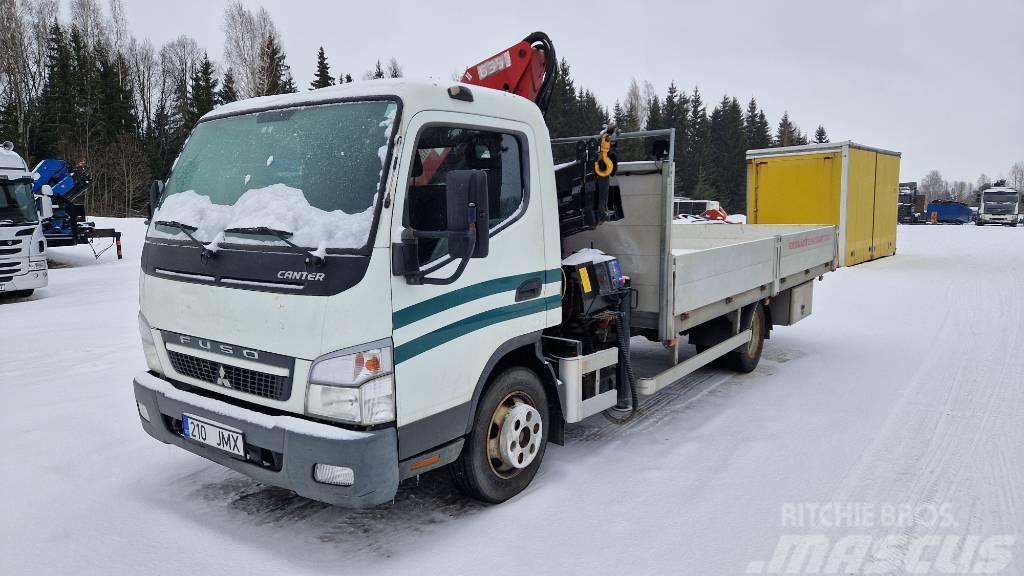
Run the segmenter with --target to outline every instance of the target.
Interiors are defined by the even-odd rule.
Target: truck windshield
[[[1018,196],[1015,192],[998,192],[996,193],[984,193],[983,197],[984,203],[1016,203]]]
[[[32,190],[32,185],[30,180],[22,181],[8,181],[0,182],[0,225],[34,223],[38,221]]]
[[[354,249],[367,245],[385,164],[388,155],[397,103],[391,100],[331,104],[282,109],[215,119],[200,123],[190,136],[167,181],[164,196],[152,221],[172,221],[195,228],[194,236],[202,242],[221,241],[242,244],[275,244],[274,238],[230,233],[234,229],[266,228],[292,231],[291,241],[300,246],[318,249]],[[154,224],[149,231],[151,237],[185,239],[181,229]]]

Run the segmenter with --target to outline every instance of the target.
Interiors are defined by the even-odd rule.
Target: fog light
[[[138,411],[141,417],[148,422],[150,422],[150,417],[148,413],[148,410],[145,405],[141,404],[142,403],[137,402]]]
[[[317,463],[314,469],[314,479],[320,483],[346,486],[350,486],[354,484],[354,472],[351,468],[322,464]]]

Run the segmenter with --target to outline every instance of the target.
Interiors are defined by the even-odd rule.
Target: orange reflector
[[[381,371],[381,362],[379,356],[375,355],[372,355],[365,358],[365,362],[364,366],[365,370],[373,374],[375,374]]]
[[[440,460],[440,454],[434,454],[410,465],[410,470],[416,470],[438,463]]]

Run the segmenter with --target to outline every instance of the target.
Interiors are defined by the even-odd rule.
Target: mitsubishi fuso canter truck
[[[23,297],[31,295],[35,289],[45,287],[48,281],[48,269],[46,253],[47,245],[40,225],[41,219],[52,213],[52,205],[47,197],[40,198],[37,211],[37,200],[32,191],[32,175],[22,157],[14,151],[14,145],[5,141],[0,147],[0,299],[6,296]]]
[[[304,93],[265,97],[225,105],[206,115],[196,126],[165,183],[153,183],[150,220],[142,260],[139,326],[148,369],[134,378],[140,423],[148,434],[261,481],[322,502],[358,508],[390,502],[401,481],[447,465],[460,489],[486,502],[501,502],[521,492],[534,478],[549,442],[561,444],[566,426],[601,413],[620,422],[635,415],[642,399],[713,361],[746,373],[754,369],[772,327],[793,324],[812,313],[813,280],[836,268],[837,235],[833,225],[673,224],[674,132],[618,133],[611,124],[601,134],[551,141],[542,115],[544,82],[505,91],[481,84],[499,74],[547,67],[516,67],[523,48],[473,67],[460,84],[387,80],[351,83]],[[640,374],[630,359],[631,336],[664,343],[668,369]],[[616,162],[616,142],[632,137],[652,143],[649,160]],[[567,146],[576,159],[555,167],[551,146]],[[524,45],[545,57],[542,41],[528,38]]]

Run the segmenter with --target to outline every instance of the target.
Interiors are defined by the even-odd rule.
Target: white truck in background
[[[991,224],[999,224],[1014,227],[1018,225],[1020,213],[1021,195],[1015,188],[1000,186],[987,188],[979,193],[978,211],[974,223],[979,226]]]
[[[39,210],[43,214],[37,213],[37,203],[32,191],[32,174],[22,157],[14,151],[13,144],[5,141],[0,147],[0,297],[25,297],[31,295],[36,288],[46,287],[48,280],[48,269],[46,255],[46,244],[40,223],[41,219],[53,215],[50,199],[44,196],[39,201]]]
[[[502,91],[462,84],[382,80],[230,103],[206,115],[194,129],[165,184],[153,183],[151,219],[142,256],[139,326],[148,369],[133,380],[141,426],[152,436],[274,486],[331,504],[360,507],[390,502],[401,481],[446,465],[468,495],[498,503],[522,491],[533,480],[549,442],[562,443],[565,426],[601,413],[616,419],[629,418],[647,396],[716,359],[740,371],[754,370],[772,326],[793,324],[811,313],[813,280],[836,268],[837,238],[834,226],[673,225],[673,130],[617,135],[657,140],[652,160],[611,164],[604,154],[616,135],[612,128],[597,136],[550,141],[542,113],[533,101]],[[631,335],[664,343],[671,367],[658,373],[637,374],[629,357]],[[576,145],[578,160],[555,168],[551,145]]]

